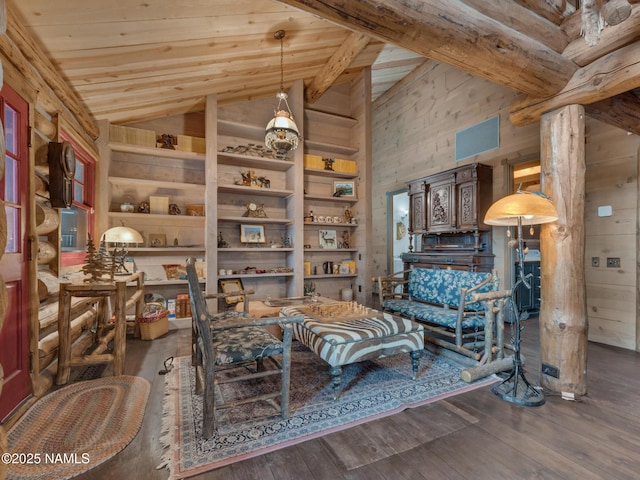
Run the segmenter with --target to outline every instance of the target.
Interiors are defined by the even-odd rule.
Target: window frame
[[[96,219],[95,210],[96,200],[95,196],[96,192],[96,159],[90,154],[64,129],[60,129],[60,141],[68,141],[72,146],[74,150],[76,161],[83,164],[84,178],[83,188],[84,198],[80,200],[75,198],[75,188],[78,182],[74,177],[72,187],[74,194],[72,205],[77,208],[87,212],[87,220],[88,224],[87,229],[92,238],[95,238],[95,227]],[[75,251],[63,252],[60,245],[60,263],[61,267],[71,267],[81,265],[85,263],[86,253],[86,249]]]

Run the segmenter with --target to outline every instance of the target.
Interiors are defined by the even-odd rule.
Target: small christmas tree
[[[82,268],[83,273],[89,278],[84,279],[86,283],[103,281],[108,280],[103,277],[107,276],[109,281],[113,281],[114,271],[114,265],[113,261],[107,252],[103,242],[102,241],[98,251],[89,233],[87,244],[87,254],[85,258],[86,263]]]

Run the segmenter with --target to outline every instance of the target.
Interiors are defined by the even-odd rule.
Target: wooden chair
[[[195,259],[190,257],[187,261],[187,273],[192,313],[192,363],[196,368],[196,391],[203,394],[203,436],[208,439],[215,433],[215,411],[251,402],[264,401],[271,403],[284,420],[289,417],[289,395],[291,356],[292,329],[293,323],[302,323],[303,319],[302,315],[255,319],[243,312],[226,312],[211,315],[208,311],[204,295],[200,288],[195,268]],[[272,375],[281,375],[281,389],[277,391],[227,402],[217,402],[214,393],[216,385],[266,377]],[[218,374],[222,369],[246,367],[249,372],[232,378],[221,378]],[[279,340],[263,328],[270,325],[280,325],[283,330],[283,339]],[[274,368],[265,369],[266,363],[271,363]],[[271,362],[262,362],[267,358]],[[275,401],[280,396],[280,402]]]

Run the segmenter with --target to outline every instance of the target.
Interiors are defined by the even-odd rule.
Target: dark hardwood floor
[[[319,438],[212,471],[194,478],[205,480],[291,480],[308,479],[318,480],[525,479],[640,479],[640,353],[589,342],[588,359],[588,394],[574,402],[548,395],[542,407],[522,407],[500,400],[486,387]],[[160,464],[162,452],[160,444],[164,377],[158,374],[166,357],[189,354],[190,330],[171,330],[164,338],[152,342],[128,339],[126,373],[147,378],[152,387],[143,425],[135,440],[114,458],[77,478],[97,480],[130,478],[150,480],[168,478],[168,470],[155,468]],[[539,367],[538,327],[536,318],[524,321],[523,344],[528,379],[537,384]]]

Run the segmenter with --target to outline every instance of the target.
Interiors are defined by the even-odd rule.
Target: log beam
[[[570,105],[543,115],[540,126],[541,134],[541,165],[543,192],[552,198],[558,213],[558,221],[541,226],[540,245],[542,254],[541,263],[541,306],[539,318],[540,338],[540,358],[542,363],[559,368],[558,378],[541,373],[540,377],[542,386],[554,392],[564,392],[585,395],[587,391],[587,314],[584,257],[585,235],[584,218],[585,176],[585,119],[584,108],[579,105]]]
[[[588,105],[628,91],[640,87],[640,42],[636,42],[617,51],[607,55],[578,70],[563,90],[554,96],[544,97],[520,96],[513,101],[510,110],[510,120],[516,126],[523,126],[537,122],[542,114],[572,104]]]
[[[633,93],[628,92],[584,106],[587,115],[597,120],[622,129],[640,136],[640,99]]]
[[[456,67],[470,73],[534,96],[546,97],[562,90],[577,68],[573,62],[533,39],[508,27],[468,6],[460,0],[424,0],[420,2],[398,2],[394,0],[363,0],[356,2],[347,2],[336,0],[280,0],[281,2],[319,16],[349,29],[398,46],[424,56]]]
[[[600,33],[599,41],[594,46],[589,46],[582,37],[578,37],[571,41],[561,55],[571,60],[581,67],[587,65],[593,61],[632,43],[640,38],[640,3],[633,7],[631,15],[626,21],[618,25],[605,27]]]
[[[312,104],[319,99],[322,95],[346,69],[353,60],[366,46],[371,39],[366,35],[359,33],[352,32],[336,51],[305,90],[305,98],[308,103]]]
[[[575,8],[571,3],[564,0],[515,0],[515,2],[534,12],[547,20],[559,25],[567,15],[576,10]]]

